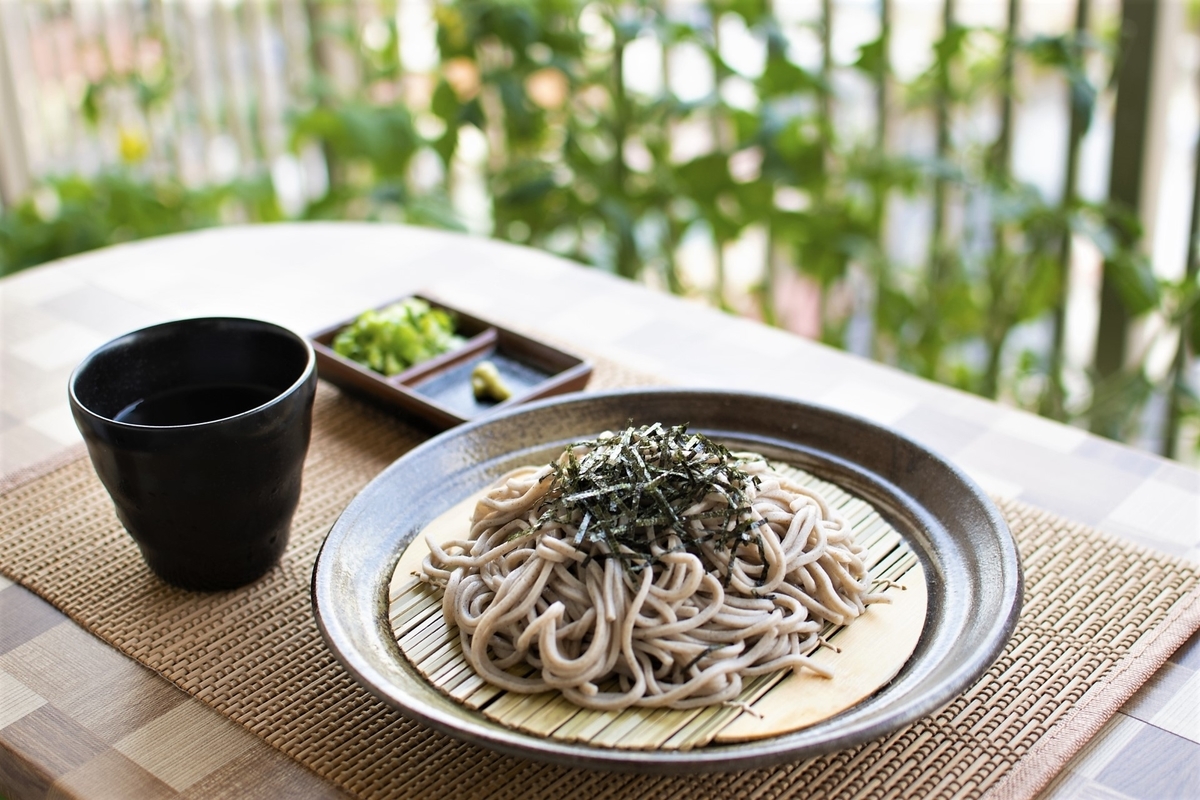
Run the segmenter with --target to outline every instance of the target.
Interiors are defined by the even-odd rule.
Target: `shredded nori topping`
[[[752,522],[747,487],[759,481],[738,467],[739,460],[724,447],[700,433],[688,433],[686,425],[667,427],[655,423],[568,446],[566,458],[552,464],[553,482],[543,501],[546,508],[529,532],[553,522],[578,526],[573,544],[605,541],[609,552],[602,557],[618,558],[629,573],[638,571],[653,563],[652,544],[669,551],[669,535],[675,534],[681,544],[674,545],[699,557],[707,570],[725,575],[727,567],[711,558],[708,552],[727,553],[744,544],[761,548],[761,538],[754,530],[758,523]],[[589,450],[579,458],[574,453],[580,446]],[[707,500],[705,512],[691,510]]]

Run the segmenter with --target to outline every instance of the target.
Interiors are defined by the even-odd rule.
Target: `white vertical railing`
[[[324,192],[328,166],[316,145],[299,154],[288,153],[287,114],[316,100],[310,90],[320,76],[342,97],[358,96],[365,84],[363,55],[327,30],[369,31],[388,13],[399,23],[404,75],[378,95],[407,103],[418,123],[431,121],[427,102],[439,67],[434,22],[434,0],[0,0],[0,203],[12,204],[41,176],[91,172],[120,163],[148,175],[175,176],[192,186],[269,173],[285,211],[297,212]],[[1021,10],[1017,36],[1064,33],[1079,2],[1091,8],[1093,32],[1113,25],[1123,4],[1152,0],[999,0],[943,4],[940,0],[774,0],[772,5],[796,60],[811,70],[827,70],[840,88],[834,117],[843,131],[869,127],[873,114],[882,115],[889,151],[930,156],[938,139],[932,112],[904,110],[897,96],[877,112],[871,79],[850,70],[856,48],[875,36],[882,6],[892,15],[888,59],[900,86],[927,67],[946,7],[959,24],[1004,29],[1011,11]],[[1184,6],[1176,0],[1153,0],[1160,8],[1154,75],[1149,84],[1149,139],[1142,156],[1141,210],[1156,265],[1163,277],[1182,275],[1198,111],[1195,90],[1200,39],[1183,24]],[[1015,102],[1011,147],[1014,174],[1054,197],[1067,162],[1049,141],[1064,137],[1070,114],[1064,85],[1019,64],[1021,89]],[[775,253],[760,226],[753,226],[719,252],[701,234],[670,243],[693,287],[721,286],[743,296],[733,307],[753,307],[750,293]],[[670,91],[678,100],[699,99],[716,87],[712,66],[695,46],[664,48],[653,36],[642,36],[625,46],[623,89],[645,96]],[[460,217],[474,232],[491,233],[494,218],[486,173],[506,157],[494,101],[488,115],[490,137],[468,128],[445,185]],[[1069,248],[1071,301],[1063,312],[1073,332],[1092,327],[1085,348],[1065,347],[1081,388],[1085,367],[1092,367],[1101,258],[1091,247]],[[931,230],[929,197],[894,194],[888,198],[886,246],[902,265],[921,262]],[[1110,94],[1086,135],[1080,134],[1079,196],[1101,201],[1106,194],[1114,128]],[[729,13],[715,25],[722,56],[733,68],[760,48]],[[672,127],[672,140],[696,156],[730,133],[691,119]],[[173,84],[153,108],[139,101],[134,75],[154,71],[155,58],[167,60]],[[993,98],[944,126],[956,135],[971,126],[984,139],[997,124]],[[702,0],[658,0],[656,7],[679,19],[708,19],[712,8]],[[942,227],[949,239],[964,223],[961,203],[951,203]],[[772,272],[779,291],[805,288],[794,270]],[[80,108],[89,89],[103,108],[96,122],[87,121]],[[580,16],[580,29],[604,28],[594,5]],[[1190,99],[1185,121],[1179,115],[1181,91]],[[830,20],[830,37],[821,36],[822,13]],[[1154,352],[1167,364],[1169,347]]]
[[[10,4],[0,3],[0,206],[9,206],[28,191],[30,180],[29,162],[22,122],[24,118],[17,93],[17,85],[14,79],[14,49],[9,46],[7,32],[12,23],[12,18],[19,8]]]

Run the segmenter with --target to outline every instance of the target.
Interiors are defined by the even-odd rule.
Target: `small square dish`
[[[355,318],[345,320],[311,336],[320,376],[343,389],[420,420],[438,430],[444,430],[497,410],[540,398],[583,389],[590,378],[593,367],[584,360],[539,341],[428,298],[414,295],[415,299],[448,313],[454,321],[455,333],[465,341],[459,346],[388,377],[333,350],[337,334],[355,322]],[[484,367],[510,392],[506,400],[478,399],[472,383],[477,369],[483,361],[491,364]],[[379,311],[401,301],[395,300],[372,309]]]

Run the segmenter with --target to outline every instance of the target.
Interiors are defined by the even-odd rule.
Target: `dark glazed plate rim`
[[[347,507],[329,532],[313,568],[312,599],[317,623],[331,651],[356,681],[404,714],[452,736],[510,754],[562,764],[631,772],[672,774],[709,770],[744,769],[823,754],[884,736],[944,706],[972,685],[998,657],[1016,626],[1024,583],[1015,543],[1000,512],[982,490],[956,466],[897,432],[837,411],[770,395],[663,389],[582,394],[536,402],[446,431],[408,453],[383,471]],[[385,602],[393,565],[409,541],[430,520],[511,467],[547,459],[569,441],[624,426],[631,418],[635,424],[654,421],[689,425],[738,446],[753,447],[818,473],[871,501],[908,540],[924,564],[930,596],[928,619],[916,650],[894,681],[871,697],[835,717],[796,732],[759,741],[699,748],[688,752],[616,750],[537,737],[504,727],[438,693],[407,661],[392,638]]]

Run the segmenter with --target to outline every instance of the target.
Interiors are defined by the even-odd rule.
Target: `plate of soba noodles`
[[[312,594],[316,620],[332,652],[355,680],[400,712],[446,734],[506,753],[568,765],[648,774],[743,769],[827,753],[878,738],[939,709],[969,688],[997,658],[1015,628],[1022,595],[1022,573],[1014,541],[998,509],[968,476],[932,451],[885,427],[827,408],[762,394],[663,389],[581,394],[541,401],[444,432],[400,458],[363,489],[332,526],[314,567]]]

